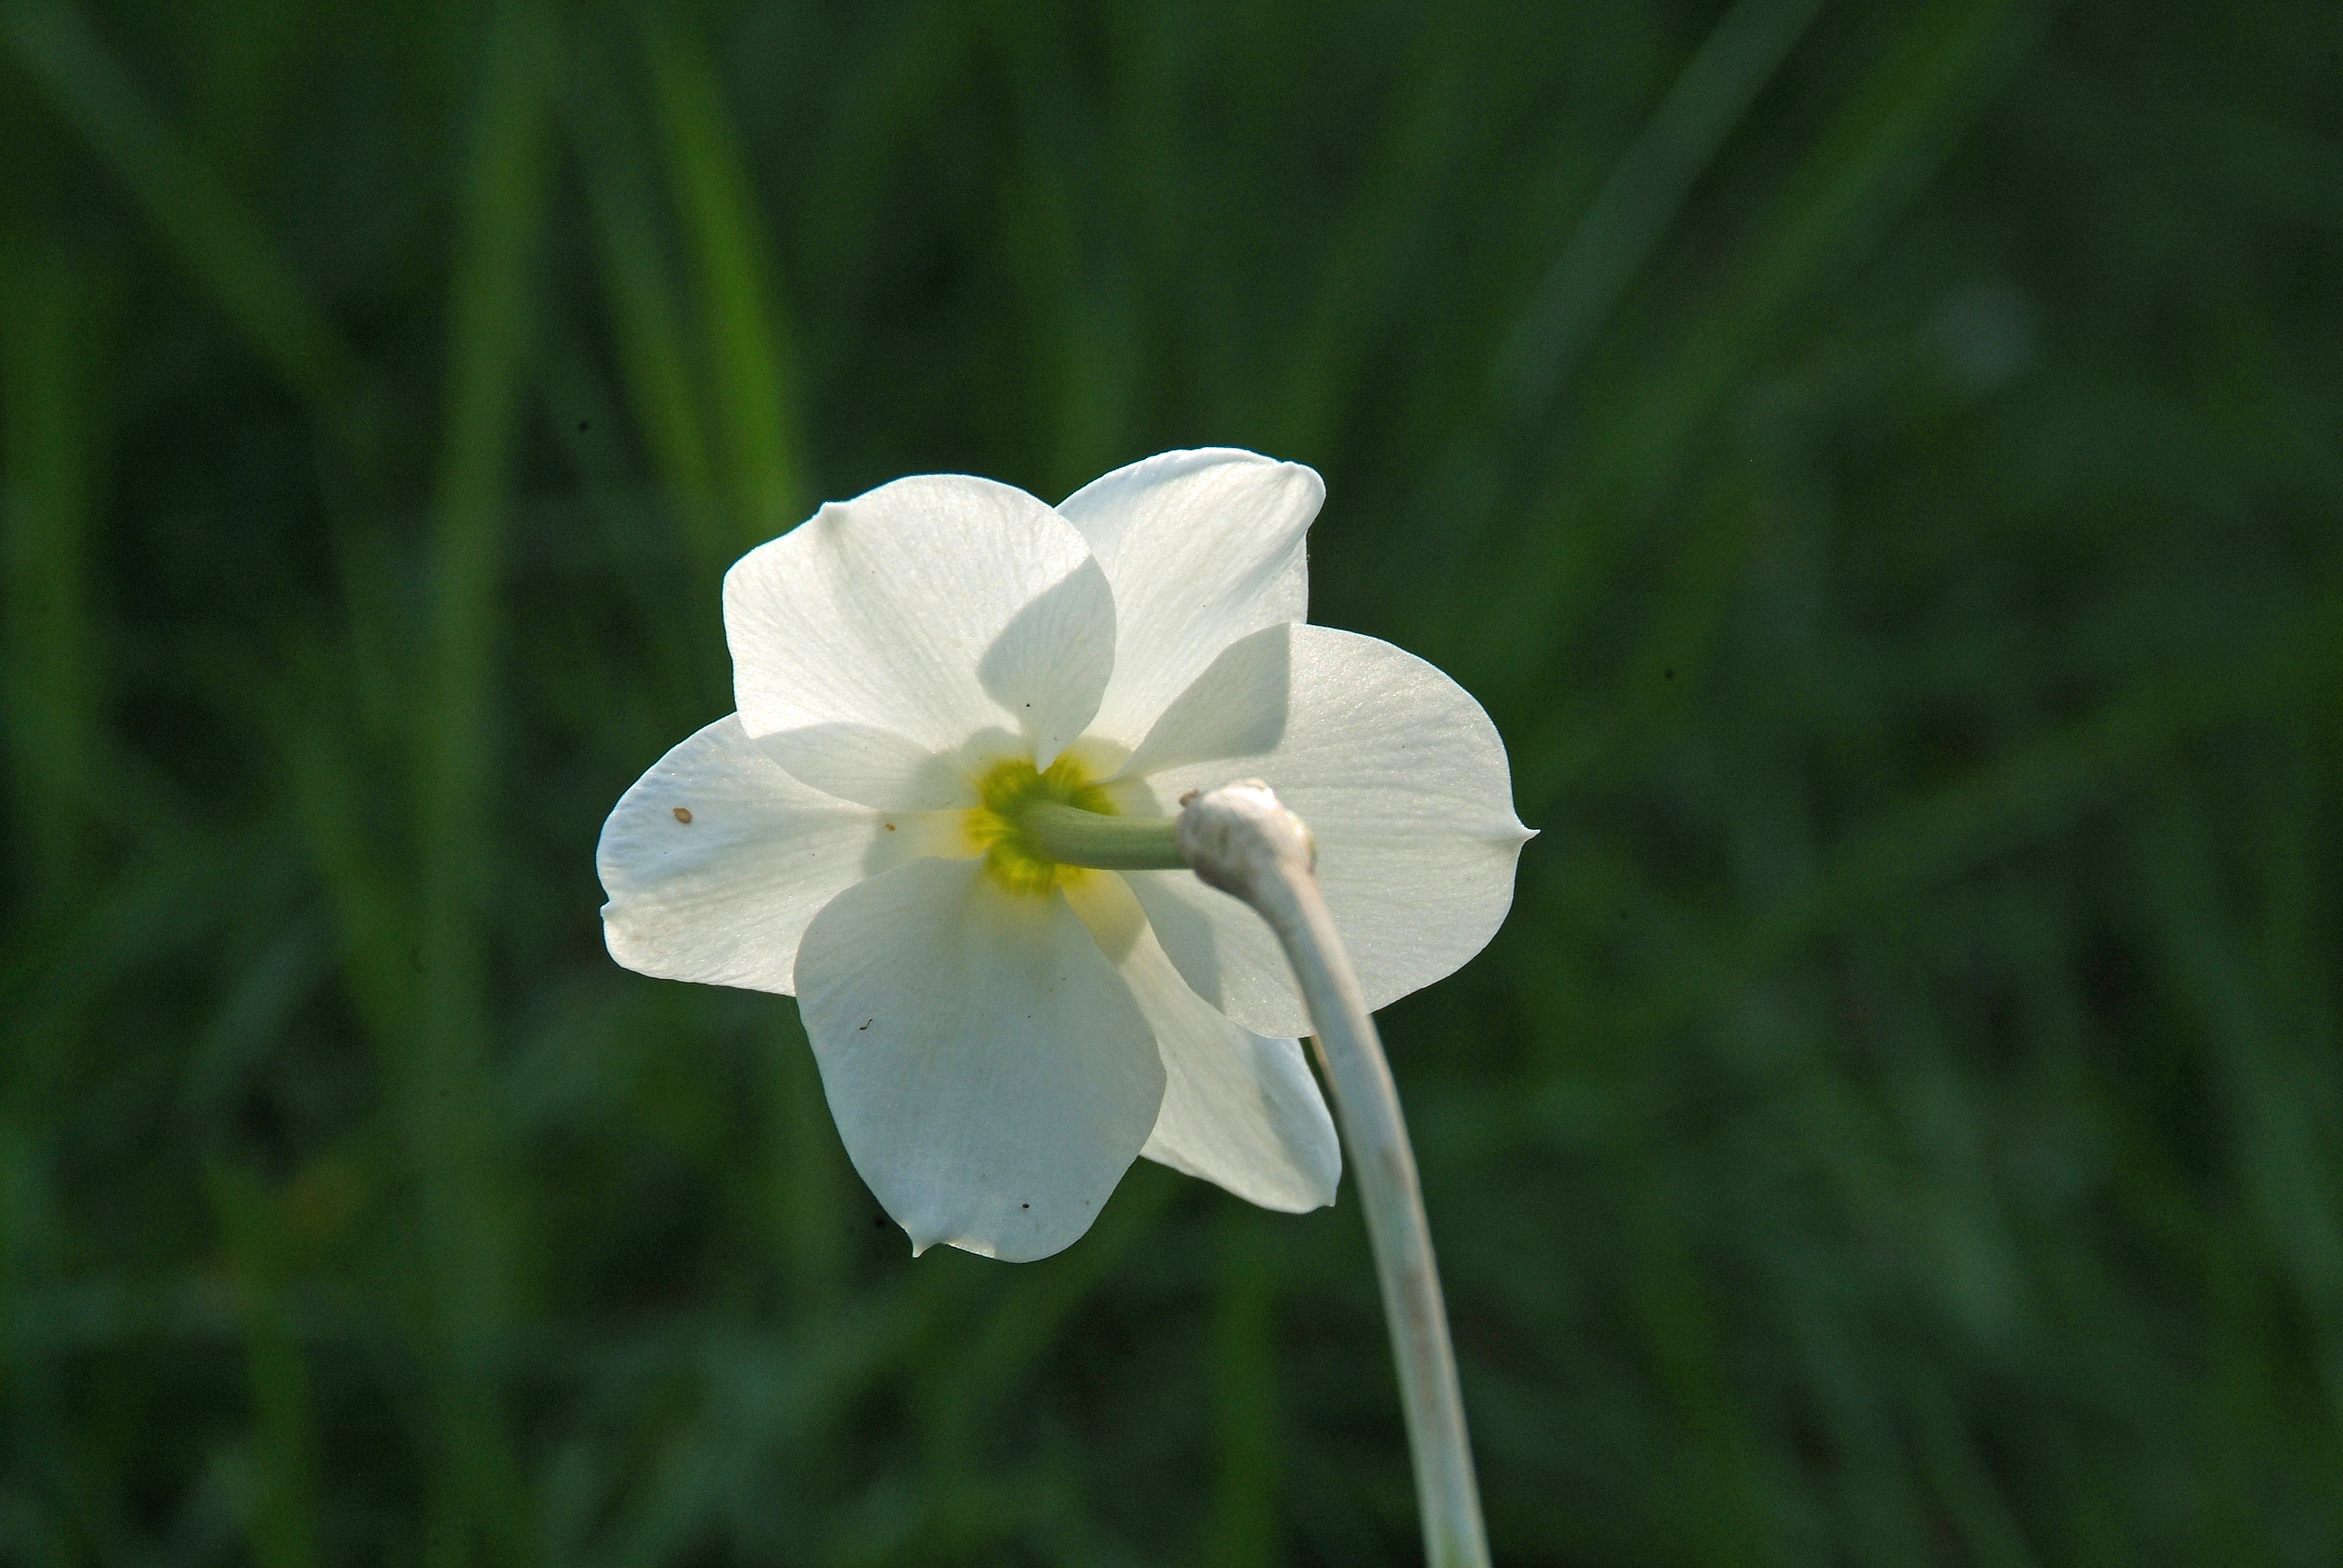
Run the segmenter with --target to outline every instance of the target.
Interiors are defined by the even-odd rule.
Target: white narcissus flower
[[[1302,1211],[1332,1202],[1341,1167],[1335,1131],[1295,1039],[1310,1027],[1283,955],[1259,916],[1183,870],[1109,871],[1051,863],[1020,829],[1020,810],[1046,800],[1112,815],[1165,817],[1186,791],[1257,774],[1314,830],[1323,890],[1373,1008],[1446,976],[1481,950],[1507,912],[1521,844],[1503,743],[1479,704],[1435,668],[1377,638],[1307,624],[1304,535],[1324,495],[1314,471],[1241,450],[1168,452],[1107,475],[1053,508],[1015,487],[962,475],[909,477],[839,504],[739,560],[723,585],[738,709],[664,756],[618,803],[598,848],[608,946],[618,962],[647,974],[797,995],[840,1132],[859,1171],[920,1251],[938,1241],[1006,1260],[1040,1259],[1080,1238],[1133,1159],[1141,1153],[1272,1209]]]

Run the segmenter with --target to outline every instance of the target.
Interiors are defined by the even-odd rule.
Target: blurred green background
[[[907,1249],[844,1162],[789,1001],[642,980],[604,956],[591,850],[605,811],[664,748],[730,707],[715,585],[728,561],[811,509],[902,473],[961,468],[1058,498],[1103,469],[1172,446],[1237,444],[1316,465],[1332,494],[1313,537],[1314,618],[1399,640],[1480,695],[1509,740],[1529,848],[1511,921],[1483,959],[1385,1016],[1442,1247],[1498,1558],[1506,1564],[2330,1564],[2343,1559],[2343,13],[2330,3],[1699,0],[1445,4],[368,5],[353,0],[0,1],[0,585],[7,873],[0,1011],[0,1563],[32,1565],[1383,1564],[1417,1553],[1398,1409],[1356,1207],[1291,1219],[1143,1164],[1072,1251],[1022,1268]]]

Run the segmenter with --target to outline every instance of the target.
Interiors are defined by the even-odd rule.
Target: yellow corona
[[[1037,897],[1089,874],[1082,867],[1052,859],[1038,847],[1023,819],[1034,805],[1053,804],[1110,817],[1117,810],[1105,787],[1091,780],[1086,769],[1071,755],[1060,755],[1046,770],[1037,769],[1028,758],[1007,758],[994,764],[977,780],[980,805],[969,810],[966,829],[970,840],[983,851],[987,870],[1004,889]]]

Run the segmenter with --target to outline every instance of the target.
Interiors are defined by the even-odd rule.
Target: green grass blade
[[[1279,1282],[1271,1240],[1262,1217],[1231,1211],[1219,1217],[1213,1312],[1208,1336],[1215,1450],[1213,1484],[1197,1560],[1210,1568],[1270,1568],[1278,1559],[1277,1491],[1279,1483],[1278,1398],[1275,1334]]]
[[[1822,7],[1822,0],[1740,0],[1714,27],[1580,218],[1502,350],[1494,371],[1503,407],[1516,420],[1534,419],[1545,412],[1594,334],[1601,328],[1735,129]]]
[[[653,8],[645,21],[646,52],[671,187],[695,262],[713,402],[723,443],[726,484],[735,514],[736,551],[777,535],[799,520],[807,491],[788,324],[749,174],[712,60],[673,13]]]
[[[582,166],[598,266],[608,305],[628,402],[659,476],[671,491],[699,572],[711,586],[734,557],[737,533],[724,522],[730,498],[719,492],[718,463],[696,346],[661,239],[668,225],[627,109],[629,102],[608,75],[582,65],[571,95],[570,131]]]
[[[490,1563],[513,1565],[535,1561],[534,1526],[489,1367],[496,1340],[512,1320],[518,1222],[490,1094],[484,910],[499,794],[492,786],[498,718],[492,700],[508,499],[533,329],[532,272],[548,191],[555,35],[551,21],[529,0],[511,0],[491,14],[464,178],[452,283],[445,428],[440,449],[427,683],[416,713],[421,932],[411,1029],[396,1053],[397,1100],[417,1171],[440,1364],[439,1405],[452,1492],[442,1503],[478,1534]]]
[[[92,399],[102,359],[93,352],[95,302],[80,269],[60,246],[25,236],[0,248],[0,285],[9,303],[0,317],[0,708],[13,784],[11,803],[26,841],[30,893],[55,910],[78,891],[96,822],[116,795],[106,764],[105,649],[90,600],[95,467],[101,455]]]
[[[2019,0],[1936,0],[1909,17],[1896,45],[1825,130],[1745,262],[1706,308],[1696,313],[1674,352],[1592,419],[1578,457],[1534,521],[1509,544],[1539,568],[1517,576],[1501,614],[1484,605],[1447,607],[1464,641],[1478,644],[1471,661],[1503,703],[1525,699],[1524,682],[1544,677],[1552,662],[1522,658],[1523,639],[1566,648],[1599,587],[1609,581],[1620,550],[1647,520],[1652,508],[1682,480],[1689,452],[1733,388],[1780,344],[1796,314],[1824,280],[1845,268],[1881,231],[1983,102],[1982,87],[2016,52],[2034,14]]]
[[[357,358],[256,225],[241,210],[222,182],[170,129],[113,56],[78,8],[62,0],[13,0],[0,15],[0,35],[70,123],[135,196],[186,268],[204,286],[297,394],[329,422],[339,419],[344,400],[358,379]]]
[[[207,1173],[211,1200],[243,1298],[248,1383],[255,1422],[255,1479],[246,1513],[247,1534],[257,1568],[313,1568],[320,1560],[317,1544],[317,1458],[313,1392],[305,1358],[289,1322],[284,1292],[288,1262],[287,1239],[275,1197],[250,1172],[217,1163]]]

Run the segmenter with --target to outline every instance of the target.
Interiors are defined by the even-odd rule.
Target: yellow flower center
[[[1048,801],[1109,816],[1116,811],[1104,787],[1092,781],[1084,769],[1070,755],[1061,755],[1045,770],[1038,770],[1028,758],[1005,759],[990,767],[977,781],[981,805],[968,811],[967,831],[970,839],[983,849],[987,871],[1007,890],[1037,897],[1089,874],[1084,868],[1051,861],[1034,846],[1021,826],[1022,815],[1030,807]]]

